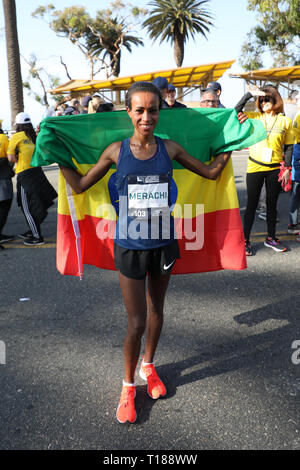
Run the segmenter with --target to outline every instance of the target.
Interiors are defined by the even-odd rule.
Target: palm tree
[[[154,8],[149,12],[149,17],[143,22],[142,26],[147,28],[151,39],[156,40],[160,37],[160,43],[166,40],[174,44],[174,58],[178,68],[182,66],[184,55],[184,46],[190,35],[194,39],[195,33],[201,33],[206,39],[206,33],[209,32],[209,26],[212,26],[212,17],[209,11],[202,6],[210,0],[153,0],[148,3]]]
[[[8,66],[9,85],[11,108],[11,122],[14,123],[16,114],[24,110],[23,93],[23,89],[21,71],[19,47],[18,38],[15,0],[3,0],[3,7],[5,20],[6,42]]]
[[[128,27],[121,21],[117,18],[101,18],[100,20],[99,15],[92,29],[90,26],[91,32],[88,37],[88,48],[93,56],[99,56],[102,54],[103,61],[108,55],[110,62],[109,66],[110,68],[110,75],[118,77],[120,73],[121,55],[121,51],[122,47],[126,48],[131,54],[132,50],[132,45],[138,46],[139,45],[144,46],[143,42],[140,38],[128,34]]]

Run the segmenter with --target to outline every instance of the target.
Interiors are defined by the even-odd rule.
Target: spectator
[[[171,84],[169,84],[168,87],[166,97],[166,102],[169,108],[186,108],[186,105],[176,100],[176,91],[175,87]]]
[[[291,175],[292,185],[292,189],[289,208],[289,218],[288,233],[298,233],[299,235],[296,241],[300,241],[300,222],[299,224],[300,216],[300,110],[299,110],[294,120],[293,124],[295,139],[295,143],[293,147],[292,162],[287,161],[285,165],[290,166],[291,163],[292,174]],[[300,93],[298,93],[297,98],[300,104]]]
[[[88,113],[96,113],[98,108],[104,101],[100,94],[98,93],[94,93],[96,94],[93,94],[92,98],[89,102],[88,107]]]
[[[285,116],[289,117],[293,122],[295,118],[297,113],[297,98],[298,94],[297,90],[292,90],[289,94],[288,99],[285,101],[284,106],[284,110]]]
[[[55,114],[56,116],[60,116],[64,115],[65,111],[66,108],[68,107],[66,103],[58,103],[55,107]]]
[[[207,89],[202,93],[200,101],[200,107],[208,108],[212,107],[214,108],[218,108],[219,106],[219,97],[217,93],[211,89]]]
[[[278,179],[280,165],[283,160],[283,149],[285,156],[285,162],[289,161],[292,150],[292,146],[294,139],[291,120],[281,114],[283,110],[283,101],[277,89],[271,85],[267,85],[260,89],[256,87],[242,98],[235,108],[238,111],[242,110],[247,101],[253,96],[257,96],[256,103],[258,110],[257,112],[246,112],[249,118],[258,119],[264,124],[267,134],[267,138],[251,147],[248,162],[246,179],[247,189],[247,205],[244,218],[245,251],[247,256],[252,255],[252,250],[250,242],[250,235],[263,184],[265,183],[266,189],[267,225],[268,233],[264,245],[272,249],[277,252],[286,252],[286,247],[282,245],[276,237],[277,200],[281,190],[281,185]],[[289,177],[289,170],[287,167],[283,177],[286,182]]]
[[[202,91],[205,91],[212,90],[218,95],[219,101],[218,107],[221,108],[225,108],[225,107],[220,101],[220,97],[222,92],[222,88],[220,84],[218,82],[214,81],[210,82],[209,82],[205,90]]]
[[[162,97],[163,101],[162,105],[162,109],[169,108],[169,106],[166,100],[168,89],[168,80],[164,77],[159,76],[155,78],[152,83],[160,90]]]
[[[109,102],[107,103],[101,103],[98,107],[96,111],[97,113],[104,112],[110,112],[114,110],[114,107],[113,103]]]
[[[2,120],[0,120],[0,243],[8,242],[12,240],[16,237],[12,235],[6,235],[2,233],[4,227],[7,220],[8,214],[10,210],[13,198],[13,193],[12,178],[14,174],[12,167],[8,162],[7,153],[9,142],[7,137],[4,133],[2,129]]]
[[[88,112],[88,107],[90,100],[91,102],[92,97],[89,95],[85,96],[84,96],[81,101],[82,110],[82,114],[87,114]]]
[[[72,99],[70,102],[70,106],[74,108],[76,112],[74,113],[76,114],[80,114],[80,103],[78,99]]]
[[[64,111],[64,115],[76,115],[80,114],[79,106],[80,104],[78,100],[74,99],[73,98],[70,102],[70,104],[66,107]]]
[[[64,113],[65,117],[67,115],[75,115],[79,114],[77,110],[73,107],[72,106],[68,106],[65,110]]]
[[[17,114],[15,124],[16,128],[16,132],[11,138],[7,152],[9,161],[17,164],[15,169],[17,176],[17,201],[23,212],[30,230],[18,236],[24,240],[23,244],[32,246],[45,244],[41,232],[40,225],[47,215],[47,209],[53,204],[53,200],[58,196],[56,192],[45,176],[41,168],[32,168],[30,164],[36,141],[36,134],[33,128],[29,115],[24,112]]]

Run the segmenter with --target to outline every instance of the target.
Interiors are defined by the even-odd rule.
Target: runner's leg
[[[124,302],[128,317],[128,327],[123,346],[124,358],[124,367],[125,371],[124,380],[128,383],[134,383],[134,376],[137,363],[139,358],[141,345],[141,339],[146,327],[147,306],[145,288],[146,281],[129,278],[119,272],[119,279]]]
[[[152,363],[163,325],[163,315],[164,301],[171,274],[171,271],[170,273],[156,277],[149,275],[148,279],[147,298],[147,307],[148,311],[147,316],[146,333],[145,352],[144,359],[145,363]]]

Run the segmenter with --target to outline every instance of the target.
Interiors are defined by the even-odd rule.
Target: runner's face
[[[159,116],[159,100],[158,96],[150,92],[137,92],[132,95],[131,100],[131,110],[127,109],[127,111],[131,119],[136,132],[141,135],[145,136],[153,134],[155,128],[157,124]]]

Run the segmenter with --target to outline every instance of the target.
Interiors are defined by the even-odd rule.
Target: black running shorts
[[[114,245],[114,252],[115,266],[124,276],[138,280],[145,279],[147,273],[155,277],[170,273],[177,259],[180,258],[180,254],[177,240],[174,240],[171,244],[158,248],[146,250],[131,250],[123,248],[116,243]]]

